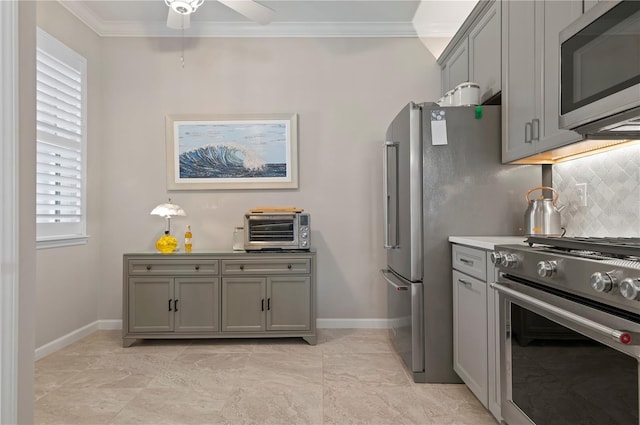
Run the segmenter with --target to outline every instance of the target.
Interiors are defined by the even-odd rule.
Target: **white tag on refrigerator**
[[[447,145],[447,139],[446,118],[444,110],[431,110],[431,123],[432,145]]]

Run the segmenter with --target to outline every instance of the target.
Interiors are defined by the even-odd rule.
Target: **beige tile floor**
[[[312,347],[301,339],[217,340],[157,340],[139,341],[130,348],[122,348],[120,331],[99,331],[36,362],[35,387],[35,424],[42,424],[391,424],[496,424],[492,417],[464,385],[414,384],[391,347],[385,330],[325,329],[319,331],[318,344]]]

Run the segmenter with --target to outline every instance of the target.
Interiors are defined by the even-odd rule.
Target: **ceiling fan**
[[[167,27],[174,29],[185,29],[190,27],[190,15],[196,11],[204,2],[204,0],[165,0],[165,3],[169,6],[169,10],[167,20]],[[269,23],[273,19],[274,11],[268,7],[264,6],[253,0],[216,0],[251,20],[263,25]]]

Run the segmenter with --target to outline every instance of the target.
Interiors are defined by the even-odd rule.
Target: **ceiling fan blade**
[[[272,21],[275,12],[271,9],[253,0],[217,0],[221,3],[253,21],[263,25],[270,23]]]
[[[188,14],[184,15],[179,13],[170,8],[169,9],[167,20],[167,27],[174,29],[186,29],[190,27],[190,15]]]

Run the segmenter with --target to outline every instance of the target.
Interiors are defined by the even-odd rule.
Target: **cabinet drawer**
[[[133,259],[128,261],[128,274],[136,276],[147,275],[217,275],[219,272],[218,260],[206,259],[151,259],[147,260],[143,259]]]
[[[486,251],[479,249],[458,245],[452,245],[452,262],[453,268],[467,274],[475,277],[484,281],[486,281],[487,274],[486,273],[487,262]]]
[[[254,260],[222,260],[222,273],[227,275],[252,274],[309,274],[311,269],[310,259],[295,259]]]

